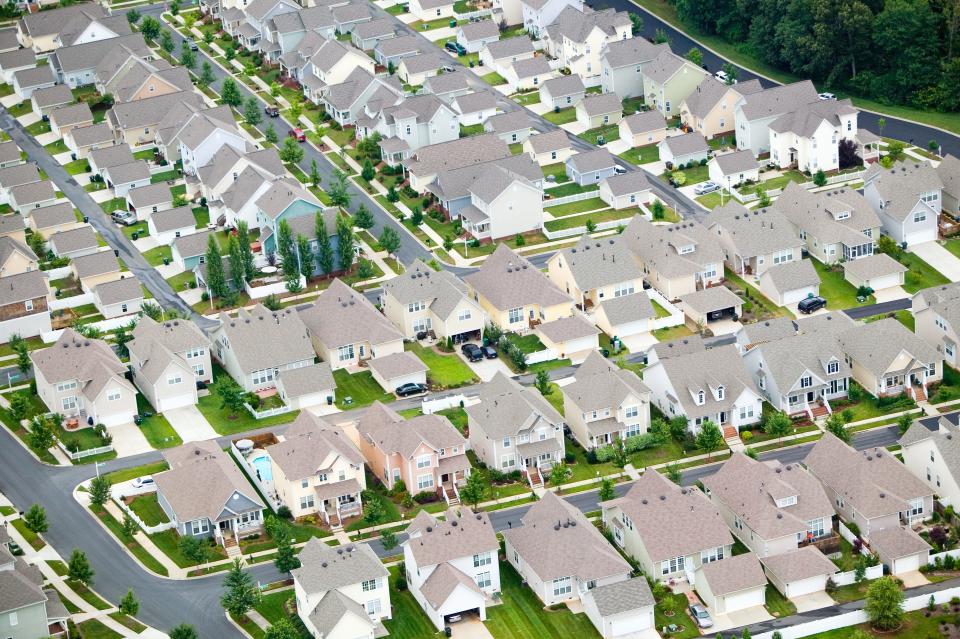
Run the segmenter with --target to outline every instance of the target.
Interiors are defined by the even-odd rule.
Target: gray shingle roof
[[[66,73],[95,68],[105,61],[112,63],[118,62],[126,56],[133,55],[144,58],[153,57],[153,53],[146,44],[143,37],[139,32],[114,38],[109,38],[61,48],[51,54],[51,64]],[[109,79],[109,75],[105,78],[101,75],[101,79]]]
[[[39,89],[32,94],[32,100],[36,103],[38,107],[43,108],[58,105],[63,105],[72,103],[74,99],[70,88],[65,85],[57,85],[47,88]]]
[[[25,48],[12,51],[0,53],[0,69],[8,71],[12,69],[31,67],[36,64],[36,56],[32,49]]]
[[[187,228],[195,228],[196,222],[192,210],[190,206],[184,206],[168,210],[160,211],[152,214],[151,218],[155,227],[158,232],[164,232]]]
[[[753,380],[747,370],[735,346],[731,344],[660,360],[657,365],[662,366],[680,404],[681,413],[692,419],[699,416],[713,415],[723,410],[729,410],[734,400],[747,390],[759,396]],[[718,400],[712,390],[721,386],[725,387],[724,400]],[[694,398],[701,389],[705,395],[705,404],[697,405]]]
[[[654,44],[642,37],[637,37],[610,43],[606,45],[602,55],[608,65],[614,69],[632,65],[637,65],[654,59],[665,51],[669,51],[669,43]]]
[[[578,313],[571,316],[543,323],[536,328],[536,332],[541,334],[551,341],[557,344],[596,335],[601,331]]]
[[[288,481],[295,481],[313,476],[322,470],[331,468],[338,459],[342,459],[352,465],[362,467],[363,458],[356,446],[339,427],[334,426],[323,419],[307,411],[302,411],[285,434],[285,441],[266,447],[272,460],[283,472]],[[333,377],[327,364],[322,364],[326,369],[326,384],[320,390],[334,388]],[[281,377],[292,371],[282,371]]]
[[[815,193],[802,188],[798,183],[790,182],[777,199],[774,208],[784,213],[794,226],[806,232],[808,236],[814,236],[820,244],[831,244],[841,242],[849,246],[855,246],[874,242],[873,238],[863,235],[863,229],[875,229],[881,225],[878,217],[865,197],[856,191],[845,187]],[[841,219],[837,218],[842,214],[846,216]]]
[[[785,584],[805,579],[826,575],[832,575],[838,571],[837,567],[816,546],[807,546],[783,554],[770,555],[760,560],[768,574],[775,576],[779,582]]]
[[[644,273],[635,261],[626,243],[619,236],[597,239],[584,235],[574,247],[563,249],[560,253],[578,288],[582,291],[588,291],[610,285],[641,279]]]
[[[801,105],[808,104],[818,100],[816,89],[810,80],[803,80],[792,84],[777,86],[744,96],[744,101],[740,107],[744,115],[749,121],[776,116],[792,111]]]
[[[109,181],[116,185],[121,185],[149,179],[151,174],[148,164],[143,160],[136,160],[136,161],[109,167],[106,171],[109,176]]]
[[[656,317],[656,313],[648,296],[644,293],[628,295],[603,300],[598,306],[598,310],[602,308],[609,323],[614,327],[633,322]]]
[[[374,50],[386,57],[392,57],[408,53],[423,51],[423,44],[419,37],[415,36],[401,36],[380,41],[376,46]]]
[[[537,392],[521,386],[515,381],[498,371],[493,378],[482,387],[479,396],[481,403],[469,406],[465,409],[469,417],[471,425],[476,425],[489,439],[498,439],[503,437],[516,435],[520,427],[534,415],[534,422],[548,423],[557,426],[563,422],[562,416]]]
[[[368,544],[350,544],[345,546],[331,547],[327,545],[320,539],[312,538],[303,548],[300,553],[301,567],[290,572],[294,579],[309,594],[338,589],[367,580],[386,577],[390,574]]]
[[[822,122],[826,121],[835,128],[840,128],[842,124],[841,116],[856,114],[857,110],[852,105],[849,99],[843,100],[817,100],[811,103],[803,105],[779,117],[768,126],[770,130],[779,133],[789,132],[804,137],[809,137],[813,135]]]
[[[282,385],[284,394],[287,398],[295,398],[334,390],[336,386],[329,364],[321,362],[308,366],[285,370],[278,373],[278,385]]]
[[[729,557],[723,560],[703,564],[700,568],[706,580],[713,595],[717,597],[755,588],[765,588],[767,581],[766,577],[755,553],[751,553]]]
[[[425,89],[434,95],[441,95],[461,91],[465,91],[469,89],[469,83],[466,73],[458,72],[449,72],[437,76],[433,76],[427,79],[424,84]]]
[[[144,126],[155,126],[170,115],[185,112],[184,105],[188,105],[196,110],[203,107],[203,99],[198,93],[184,91],[115,105],[108,113],[108,119],[114,127],[122,130]]]
[[[545,307],[572,302],[571,298],[561,290],[524,258],[515,253],[505,244],[500,244],[495,251],[483,264],[478,272],[468,275],[465,279],[469,286],[487,299],[495,308],[503,311],[530,304],[536,304]]]
[[[127,194],[127,198],[134,208],[150,207],[162,204],[173,202],[173,196],[170,188],[165,182],[162,182],[132,189]]]
[[[725,286],[714,286],[697,291],[681,296],[680,299],[683,303],[695,311],[703,314],[707,314],[711,312],[739,306],[745,302]]]
[[[41,271],[37,270],[0,278],[0,307],[15,303],[48,296],[49,291],[46,279]]]
[[[732,198],[727,204],[714,210],[704,222],[710,230],[720,226],[725,233],[725,238],[731,242],[737,254],[744,258],[769,255],[778,251],[803,247],[805,243],[801,240],[788,220],[776,208],[748,209]],[[751,152],[746,151],[747,154],[752,156]]]
[[[405,351],[400,353],[395,353],[371,359],[367,363],[370,369],[374,372],[381,378],[388,381],[402,376],[406,376],[427,371],[427,366],[415,355],[409,351]]]
[[[499,545],[496,534],[486,512],[461,514],[449,509],[445,520],[441,521],[431,516],[412,523],[407,532],[412,536],[402,544],[409,547],[418,566],[422,568],[485,552],[497,552]],[[431,521],[428,526],[421,527],[413,525],[427,521]]]
[[[298,313],[300,317],[312,336],[322,343],[327,349],[335,349],[344,345],[368,342],[373,345],[404,339],[402,333],[361,294],[355,291],[339,279],[335,280],[318,298],[314,305]]]
[[[497,105],[497,98],[490,92],[486,90],[482,90],[462,95],[455,98],[453,105],[460,114],[468,114],[486,110],[495,109]],[[445,74],[438,77],[444,77],[449,74]]]
[[[204,229],[189,235],[185,235],[174,239],[173,246],[181,257],[185,259],[198,256],[205,254],[212,231]]]
[[[0,142],[0,163],[6,163],[20,160],[21,156],[21,151],[15,142],[11,140],[4,142]]]
[[[631,134],[635,135],[655,131],[665,130],[667,128],[666,121],[661,113],[654,109],[647,111],[639,111],[629,116],[625,117],[622,121],[625,125]]]
[[[392,409],[377,401],[366,410],[357,424],[357,430],[361,438],[372,445],[384,455],[400,454],[404,459],[411,459],[423,444],[435,451],[445,450],[446,455],[456,446],[464,455],[467,447],[467,441],[445,416],[436,414],[422,415],[406,420]]]
[[[594,150],[576,154],[567,159],[566,163],[579,173],[585,173],[610,169],[616,165],[616,160],[612,154],[606,149],[597,149]]]
[[[610,190],[611,194],[615,197],[639,193],[650,190],[652,187],[644,172],[639,170],[620,174],[616,174],[605,179],[604,181]]]
[[[49,240],[51,246],[51,250],[58,255],[62,255],[74,252],[98,247],[97,235],[92,226],[85,224],[82,226],[64,231],[58,232],[52,235]],[[76,221],[75,216],[72,221]]]
[[[35,87],[54,83],[56,79],[50,66],[45,64],[44,66],[19,70],[14,73],[14,80],[21,89]]]
[[[143,298],[144,294],[139,280],[135,276],[131,276],[110,282],[100,284],[95,287],[95,293],[103,305],[111,305],[133,300]]]
[[[921,363],[927,365],[941,359],[934,348],[893,318],[887,318],[850,329],[840,335],[840,340],[845,352],[852,360],[878,376],[886,373],[897,359],[904,351]]]
[[[863,177],[868,185],[874,185],[878,194],[886,203],[884,210],[887,215],[902,221],[913,211],[922,194],[941,189],[943,185],[937,172],[929,162],[910,159],[896,163],[890,170],[877,163],[871,164]]]
[[[512,63],[512,68],[519,79],[530,78],[538,75],[549,74],[552,70],[548,60],[543,56],[536,56],[532,58],[518,60]]]
[[[489,53],[493,60],[501,60],[510,57],[532,53],[536,50],[532,41],[528,36],[519,36],[488,43],[484,47]]]
[[[622,105],[619,96],[615,93],[604,93],[606,94],[591,95],[585,97],[579,106],[584,109],[587,115],[591,117],[599,115],[605,115],[611,113],[622,113]]]
[[[10,199],[20,206],[51,200],[56,198],[56,191],[53,182],[49,180],[44,180],[25,184],[21,184],[10,189]]]
[[[385,294],[394,297],[402,306],[417,301],[424,301],[431,310],[439,317],[447,318],[464,299],[469,300],[464,283],[454,274],[448,270],[435,271],[417,259],[400,276],[384,281],[382,285]]]
[[[628,13],[624,11],[617,11],[611,8],[594,11],[587,6],[581,11],[575,6],[567,5],[547,28],[547,33],[550,39],[560,43],[564,37],[575,43],[585,43],[587,38],[594,29],[599,29],[607,36],[614,36],[617,32],[617,27],[622,28],[631,24]]]
[[[227,335],[233,350],[243,372],[248,373],[268,368],[280,368],[290,363],[314,359],[314,350],[306,327],[297,312],[290,309],[272,312],[259,304],[249,311],[241,308],[236,318],[231,318],[221,313],[221,330]]]
[[[90,107],[85,103],[81,103],[75,105],[65,106],[54,109],[50,115],[50,120],[59,127],[68,126],[73,126],[84,123],[92,123],[94,118]]]
[[[566,132],[562,129],[558,129],[539,134],[531,135],[528,140],[535,154],[539,154],[571,148],[572,145]]]
[[[491,117],[486,121],[485,126],[487,129],[499,134],[508,133],[530,129],[532,125],[529,115],[523,110],[517,110],[496,115]]]
[[[723,176],[747,172],[758,168],[758,163],[750,150],[743,150],[714,156],[713,161],[716,162]]]
[[[7,189],[20,185],[40,181],[39,171],[34,163],[26,163],[0,169],[0,187]]]
[[[79,278],[84,278],[114,272],[120,272],[120,265],[112,250],[106,250],[73,259],[72,264]]]
[[[624,231],[624,235],[634,253],[650,270],[654,270],[668,278],[689,276],[702,271],[704,266],[722,264],[724,257],[723,251],[715,234],[710,233],[703,225],[695,222],[684,222],[667,226],[654,224],[639,215],[633,218]],[[692,253],[680,254],[678,249],[690,246],[694,249]]]
[[[419,148],[414,157],[403,161],[408,170],[418,175],[430,175],[445,170],[452,170],[497,159],[507,158],[511,155],[508,145],[495,134],[487,134],[467,137]],[[458,103],[468,95],[457,99]]]
[[[646,578],[636,577],[630,579],[600,586],[588,591],[585,597],[592,598],[601,616],[610,616],[652,607],[656,604]]]
[[[552,98],[564,97],[574,95],[585,92],[585,87],[579,75],[575,74],[570,74],[547,80],[541,87],[541,91],[546,90]]]
[[[35,228],[40,229],[46,229],[62,225],[77,223],[78,220],[71,202],[64,202],[32,211],[30,217]]]
[[[114,141],[113,131],[107,122],[102,122],[92,125],[71,129],[68,135],[72,137],[77,147],[81,148],[100,143]]]
[[[770,266],[760,278],[769,278],[775,289],[782,293],[819,285],[820,279],[810,259],[803,259]]]
[[[91,163],[101,170],[107,168],[130,163],[134,161],[133,155],[128,145],[124,143],[111,146],[91,151],[90,156]]]
[[[467,42],[472,42],[494,37],[499,37],[499,29],[497,23],[492,20],[482,20],[477,22],[469,22],[458,27]]]
[[[844,272],[848,273],[861,280],[867,280],[897,273],[904,273],[908,270],[907,267],[888,255],[883,253],[878,253],[869,256],[847,261],[843,264]]]
[[[955,196],[960,194],[960,159],[948,153],[943,158],[936,170],[943,184],[945,192]]]
[[[660,144],[665,145],[675,157],[680,157],[696,153],[707,153],[709,150],[709,145],[703,135],[698,132],[691,132],[682,135],[670,136],[664,139]]]
[[[626,369],[621,369],[603,357],[599,351],[592,351],[577,370],[575,381],[562,387],[562,393],[572,401],[582,413],[606,408],[616,411],[628,397],[634,396],[641,400],[649,395],[649,390],[635,373]]]
[[[877,553],[886,561],[900,558],[931,550],[931,546],[917,533],[907,526],[891,526],[870,533],[870,548]]]

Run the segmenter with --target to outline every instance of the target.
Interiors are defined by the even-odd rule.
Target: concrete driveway
[[[873,292],[877,303],[879,303],[912,297],[911,295],[900,286],[895,286]]]
[[[154,450],[141,431],[135,424],[131,423],[119,426],[111,427],[108,430],[113,437],[112,444],[117,453],[118,457],[122,458],[152,451]]]
[[[627,336],[620,336],[622,343],[629,349],[631,353],[643,353],[659,341],[649,332]]]
[[[484,359],[478,362],[470,362],[463,354],[458,351],[457,354],[484,383],[493,378],[496,373],[500,372],[509,377],[514,374],[511,370],[499,357],[495,359]]]
[[[834,601],[826,592],[822,591],[821,592],[813,593],[789,599],[796,607],[798,613],[819,609],[835,605]]]
[[[953,282],[960,281],[960,259],[947,250],[936,241],[932,241],[913,246],[908,249],[908,252],[912,252],[925,261],[931,266]]]
[[[725,614],[718,614],[708,607],[708,609],[714,621],[714,625],[710,630],[711,633],[718,633],[733,628],[750,625],[774,619],[762,605],[749,608]]]
[[[493,639],[492,635],[482,621],[475,615],[470,615],[462,621],[455,623],[450,626],[452,631],[452,636],[462,639]]]
[[[165,411],[164,415],[168,421],[184,442],[201,441],[217,438],[219,436],[195,405]]]

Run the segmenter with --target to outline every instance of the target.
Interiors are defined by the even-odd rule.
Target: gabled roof
[[[285,175],[286,171],[276,149],[270,148],[244,154],[229,145],[224,145],[218,150],[209,163],[200,168],[198,172],[201,181],[210,187],[221,180],[234,170],[241,161],[252,166],[263,176],[278,177]]]
[[[564,97],[586,92],[582,80],[578,74],[569,74],[548,80],[542,84],[541,91],[545,89],[549,93],[552,98]]]
[[[184,206],[154,213],[150,216],[157,231],[161,233],[186,228],[194,228],[197,223],[190,206]]]
[[[0,188],[8,189],[20,185],[35,182],[40,180],[40,175],[36,165],[32,163],[25,163],[4,168],[0,168]]]
[[[388,577],[388,572],[369,544],[351,544],[332,547],[317,538],[311,538],[299,553],[301,567],[290,572],[295,581],[310,595],[336,590],[368,580]]]
[[[8,71],[12,69],[18,69],[36,66],[36,55],[31,48],[24,48],[11,51],[0,53],[0,69]]]
[[[89,126],[74,128],[69,131],[68,135],[71,136],[77,146],[81,148],[104,142],[110,142],[114,140],[113,131],[107,122],[100,122]]]
[[[464,115],[498,108],[497,107],[497,98],[493,93],[487,90],[480,90],[471,92],[457,97],[453,100],[452,105],[459,113]],[[450,74],[444,74],[436,77],[445,77]]]
[[[544,178],[540,168],[526,153],[469,165],[454,169],[439,172],[435,180],[428,186],[428,190],[442,200],[447,201],[466,197],[473,193],[485,202],[490,202],[517,180],[527,184],[540,181]]]
[[[337,459],[341,458],[356,467],[363,467],[364,460],[356,446],[341,429],[308,411],[302,411],[286,432],[284,441],[265,447],[271,459],[283,472],[288,481],[294,482],[304,478],[309,478],[322,471],[331,469]]]
[[[0,307],[28,300],[46,297],[49,293],[47,282],[42,271],[36,270],[0,278]]]
[[[572,145],[566,132],[560,128],[546,132],[532,135],[527,139],[535,154],[549,153],[548,152],[571,148]]]
[[[387,38],[392,37],[395,33],[395,22],[393,18],[384,18],[382,19],[373,20],[358,25],[351,31],[360,41],[372,38]]]
[[[70,88],[65,85],[55,85],[55,86],[36,90],[30,98],[41,108],[59,105],[71,104],[74,100],[74,98]]]
[[[14,253],[19,253],[32,262],[37,262],[39,258],[30,247],[15,239],[9,236],[0,237],[0,264],[5,263],[8,258]]]
[[[642,134],[647,132],[665,130],[667,127],[666,120],[660,112],[654,109],[647,111],[639,111],[631,115],[627,116],[621,121],[632,135]]]
[[[471,42],[495,37],[499,37],[499,28],[496,22],[492,20],[481,20],[476,22],[469,22],[459,26],[459,31],[463,33],[464,38],[467,42]]]
[[[715,234],[710,233],[704,225],[692,221],[669,225],[655,225],[639,215],[633,218],[627,226],[623,234],[633,252],[650,270],[654,270],[669,278],[691,276],[703,270],[704,266],[721,264],[724,259],[723,251]],[[686,247],[694,247],[692,252],[680,254],[679,250]]]
[[[455,274],[447,270],[435,271],[420,260],[416,260],[406,268],[403,274],[382,283],[384,294],[391,296],[404,306],[412,302],[423,301],[432,312],[441,318],[447,318],[463,300],[469,300],[465,284]]]
[[[733,556],[720,561],[716,561],[704,564],[699,568],[708,584],[711,592],[717,597],[735,593],[754,588],[764,588],[767,583],[767,579],[755,553],[750,552],[745,554]]]
[[[942,189],[943,185],[937,172],[928,161],[909,160],[898,162],[888,170],[878,163],[871,164],[867,169],[864,178],[866,184],[874,187],[880,197],[885,203],[884,210],[887,215],[896,219],[903,220],[913,211],[923,194]]]
[[[406,53],[419,52],[423,50],[423,44],[421,39],[416,36],[401,36],[394,38],[379,41],[373,50],[388,58]]]
[[[604,48],[602,55],[607,64],[614,69],[632,65],[639,65],[657,58],[663,51],[669,51],[669,43],[654,44],[642,37],[635,37],[608,43]]]
[[[124,376],[128,367],[122,363],[110,347],[102,340],[84,337],[67,327],[54,345],[47,348],[30,352],[30,359],[48,384],[77,380],[82,393],[91,401],[96,398],[108,383],[112,382],[131,391],[136,392]]]
[[[40,229],[45,229],[79,222],[75,213],[71,202],[63,202],[31,211],[31,219],[35,228]]]
[[[512,63],[512,69],[518,79],[523,79],[551,73],[552,69],[548,61],[545,56],[534,56],[536,57],[518,60]]]
[[[411,459],[421,445],[426,445],[434,451],[444,449],[449,452],[456,447],[465,453],[467,444],[466,440],[445,416],[434,414],[417,416],[409,420],[405,420],[392,409],[377,401],[364,412],[357,425],[357,430],[361,438],[368,442],[385,455],[399,454],[406,459]]]
[[[839,337],[841,345],[847,355],[854,363],[863,367],[879,377],[887,372],[904,352],[922,364],[928,366],[942,358],[935,349],[895,319],[885,318],[875,322],[870,322],[843,332]]]
[[[633,611],[651,608],[655,605],[655,600],[645,577],[641,576],[599,586],[589,590],[584,596],[585,599],[592,599],[601,616],[607,617]]]
[[[14,82],[21,88],[28,88],[55,83],[56,79],[50,65],[36,67],[19,70],[14,73]]]
[[[94,291],[97,297],[103,305],[112,305],[143,298],[144,294],[139,280],[135,276],[131,276],[109,282],[99,284],[95,287]]]
[[[845,361],[844,354],[837,336],[856,324],[843,313],[835,313],[824,317],[818,324],[815,330],[792,333],[784,337],[769,339],[755,347],[761,352],[766,365],[760,374],[769,375],[784,394],[795,386],[803,375],[809,373],[826,382],[851,376],[851,368]],[[834,360],[838,366],[837,373],[828,373],[828,364]],[[801,329],[805,329],[806,325],[800,324]],[[789,328],[782,331],[789,332]]]
[[[236,318],[231,318],[225,314],[220,315],[221,326],[219,330],[225,332],[243,373],[249,373],[267,368],[278,368],[289,363],[314,359],[314,352],[307,329],[298,313],[291,309],[273,312],[258,304],[252,310],[240,309]]]
[[[107,114],[108,120],[114,128],[122,130],[144,126],[154,126],[168,118],[186,117],[190,110],[197,110],[204,107],[201,95],[191,91],[180,91],[172,93],[121,104],[116,104]]]
[[[142,316],[131,334],[133,338],[127,345],[129,352],[146,365],[141,370],[147,378],[155,381],[166,369],[169,362],[175,357],[179,358],[181,365],[186,366],[186,360],[183,354],[190,350],[210,347],[210,341],[191,320],[176,319],[159,323],[146,316]]]
[[[483,48],[489,52],[493,60],[498,60],[519,55],[530,54],[535,53],[535,48],[532,41],[529,37],[524,35],[505,39],[487,43]]]
[[[689,61],[673,53],[668,49],[664,49],[659,55],[643,67],[642,75],[659,85],[663,85],[677,74],[682,68],[687,67],[706,76],[706,73],[694,65]]]
[[[103,274],[120,271],[120,265],[112,249],[83,256],[72,259],[72,265],[77,274],[80,279]]]
[[[690,133],[674,136],[669,136],[659,143],[668,148],[673,156],[683,156],[698,153],[707,153],[710,149],[709,145],[704,137],[701,133],[695,131]]]
[[[572,5],[567,5],[546,29],[549,38],[559,43],[564,37],[575,43],[584,43],[594,29],[599,29],[608,37],[615,36],[618,28],[630,27],[631,23],[628,12],[618,11],[612,8],[595,11],[586,6],[582,12]]]
[[[429,93],[436,96],[462,91],[468,91],[470,87],[467,73],[461,72],[447,72],[440,75],[430,77],[425,80],[424,87]]]
[[[502,311],[531,304],[538,304],[543,308],[566,303],[572,303],[572,299],[525,259],[511,250],[506,244],[500,244],[492,255],[485,260],[479,271],[466,276],[465,280],[470,287],[484,297],[495,308]]]
[[[886,253],[876,253],[872,255],[844,262],[843,267],[845,274],[850,274],[862,281],[883,277],[888,275],[904,273],[908,271],[907,267]]]
[[[870,533],[870,548],[886,561],[897,559],[920,553],[928,552],[933,547],[916,532],[909,527],[894,525]]]
[[[579,173],[585,173],[604,170],[612,168],[616,165],[616,158],[606,149],[596,149],[589,151],[575,154],[566,160],[566,163]]]
[[[295,202],[303,201],[319,210],[323,207],[322,203],[311,193],[302,187],[300,183],[290,178],[286,178],[277,181],[256,200],[256,207],[269,219],[273,221]]]
[[[591,117],[613,113],[622,114],[622,105],[619,96],[615,93],[599,94],[586,96],[578,106],[584,110],[587,115]]]
[[[59,48],[51,53],[51,68],[55,67],[65,73],[69,73],[94,68],[106,61],[110,63],[116,62],[125,55],[134,55],[145,58],[153,57],[153,53],[146,44],[142,34],[138,33]]]
[[[173,201],[173,196],[170,187],[164,182],[157,183],[135,188],[128,191],[127,198],[134,208],[150,207],[156,205],[168,203]],[[159,222],[154,218],[155,225]]]
[[[596,238],[584,235],[574,247],[563,249],[560,253],[578,288],[582,291],[586,291],[643,278],[643,271],[636,262],[626,242],[619,236]]]
[[[506,158],[511,156],[508,145],[496,135],[490,134],[471,136],[437,144],[420,147],[413,157],[407,159],[403,163],[407,170],[417,175],[431,175],[444,170],[448,171],[493,160]],[[468,96],[461,96],[456,99],[458,103]]]
[[[629,195],[651,190],[652,186],[644,171],[639,170],[635,170],[626,173],[616,174],[604,179],[601,183],[605,183],[614,197]]]
[[[441,521],[428,514],[424,517],[418,516],[408,529],[409,538],[402,544],[409,547],[418,567],[423,568],[433,565],[444,564],[453,560],[485,552],[496,553],[499,548],[496,532],[491,524],[487,513],[459,513],[451,509],[447,511],[445,520]],[[475,583],[467,577],[468,581],[476,587]]]
[[[936,169],[938,175],[943,185],[943,190],[947,193],[954,195],[960,194],[960,160],[949,153],[945,155]]]
[[[826,575],[831,576],[838,571],[838,567],[815,546],[806,546],[799,549],[780,554],[772,555],[760,559],[767,573],[773,576],[781,583],[785,584],[810,578]]]
[[[650,391],[637,375],[629,370],[620,368],[612,364],[597,351],[592,351],[577,370],[575,381],[562,387],[562,393],[572,401],[582,413],[607,408],[615,410],[623,404],[629,396],[633,396],[642,400],[649,395]]]
[[[758,163],[751,150],[740,150],[730,153],[715,155],[712,160],[716,163],[722,175],[726,176],[758,169]]]
[[[520,386],[517,382],[498,371],[492,379],[482,387],[479,395],[480,403],[465,408],[473,428],[474,424],[488,437],[495,440],[503,437],[516,435],[523,424],[530,420],[555,426],[563,423],[563,418],[539,393],[532,389]]]
[[[745,96],[740,108],[746,118],[750,121],[777,116],[792,111],[798,107],[818,100],[816,89],[810,80],[804,80],[790,84],[774,86]]]
[[[33,182],[16,186],[9,190],[10,199],[20,206],[56,199],[56,190],[52,180],[40,180],[42,181]]]
[[[92,123],[94,118],[90,107],[85,103],[81,103],[73,105],[60,107],[53,110],[50,114],[50,118],[58,127],[71,126],[87,122]]]
[[[770,130],[779,133],[790,132],[802,137],[809,137],[813,135],[822,123],[826,122],[835,129],[841,129],[842,123],[841,116],[853,115],[857,113],[850,100],[818,100],[798,107],[792,111],[780,116],[769,125]]]
[[[684,99],[687,110],[692,116],[700,118],[706,117],[728,93],[732,91],[736,97],[731,100],[730,109],[732,110],[740,96],[757,91],[761,89],[758,81],[750,81],[734,85],[727,85],[708,74],[697,86],[691,94]]]
[[[128,184],[138,181],[150,179],[151,174],[148,164],[143,160],[136,160],[130,163],[115,165],[106,169],[109,181],[116,185]]]
[[[89,21],[98,20],[104,18],[106,14],[101,6],[95,3],[83,3],[76,5],[62,7],[46,11],[26,14],[20,19],[19,24],[22,30],[34,38],[58,33],[71,22],[79,17]]]
[[[817,192],[808,191],[796,183],[790,181],[772,207],[782,212],[795,227],[815,237],[820,244],[831,244],[841,242],[849,246],[854,246],[872,242],[873,238],[864,235],[863,230],[876,228],[881,226],[880,220],[865,197],[855,190],[845,187]]]
[[[336,278],[333,283],[319,296],[314,304],[298,313],[309,333],[328,349],[335,349],[341,346],[368,342],[375,345],[403,339],[403,334],[362,295],[340,280]]]
[[[92,164],[99,169],[103,169],[130,163],[134,161],[134,157],[130,148],[126,143],[122,143],[98,149],[92,150],[89,157]]]
[[[380,378],[388,381],[401,377],[422,373],[426,374],[429,369],[416,355],[409,351],[404,351],[370,359],[367,363],[371,371]]]
[[[783,250],[801,248],[806,243],[799,238],[790,222],[776,208],[748,209],[738,202],[731,198],[727,204],[712,211],[705,222],[708,229],[719,227],[724,230],[725,236],[732,244],[737,254],[744,258],[768,255]],[[745,151],[749,156],[753,160],[751,151]]]

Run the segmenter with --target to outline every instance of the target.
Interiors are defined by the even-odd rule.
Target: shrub
[[[437,500],[437,495],[434,493],[426,491],[422,491],[413,496],[414,501],[420,504],[424,504],[433,502]]]
[[[277,517],[288,520],[292,518],[292,514],[288,506],[284,505],[281,505],[276,512]]]
[[[745,430],[740,433],[740,437],[742,441],[747,442],[753,439],[753,433],[749,430]]]

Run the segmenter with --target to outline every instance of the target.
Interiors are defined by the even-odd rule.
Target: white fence
[[[259,492],[269,500],[271,508],[275,510],[283,504],[278,498],[276,491],[270,488],[263,483],[256,472],[249,463],[233,442],[231,442],[229,450],[231,455],[237,460],[238,464],[251,482],[253,482]]]
[[[251,405],[245,402],[244,406],[251,414],[255,419],[263,419],[274,416],[291,412],[295,409],[291,406],[284,404],[283,406],[261,410],[253,408]]]
[[[482,9],[464,13],[455,13],[455,17],[459,20],[469,20],[473,18],[481,18],[489,16],[492,16],[493,10],[491,9]]]
[[[72,270],[70,266],[59,267],[52,269],[44,271],[49,280],[56,280],[64,278],[69,276],[72,274]]]
[[[838,530],[841,537],[850,543],[854,544],[858,538],[853,532],[848,529],[841,520],[838,524]]]
[[[68,449],[62,442],[58,440],[57,445],[65,455],[66,454],[72,461],[75,461],[89,457],[106,453],[108,453],[114,450],[112,444],[95,448],[73,452]]]
[[[847,571],[834,574],[831,578],[835,585],[842,586],[853,584],[856,580],[856,571]],[[877,565],[868,567],[865,572],[865,580],[874,580],[883,576],[883,565],[878,563]]]
[[[438,411],[457,407],[466,402],[466,397],[461,392],[440,397],[433,397],[423,399],[421,403],[421,410],[424,415],[432,414]]]
[[[152,526],[146,525],[139,516],[126,505],[122,499],[114,497],[113,500],[124,513],[129,516],[139,525],[142,530],[148,534],[153,534],[165,531],[176,527],[176,522],[170,521]]]
[[[52,311],[81,306],[94,303],[94,297],[92,293],[83,293],[83,294],[62,298],[56,298],[56,297],[48,302],[49,307]]]
[[[558,355],[556,351],[552,349],[544,349],[536,352],[528,353],[525,358],[527,365],[531,365],[544,362],[558,359]]]
[[[861,180],[865,174],[865,171],[855,172],[840,174],[827,177],[826,186]],[[759,199],[759,193],[741,193],[735,188],[731,188],[730,192],[733,197],[742,203],[747,203],[755,201]],[[773,198],[782,194],[783,188],[772,189],[765,191],[768,197]],[[801,188],[808,190],[819,188],[813,181],[800,183]]]
[[[131,323],[135,324],[139,319],[139,315],[132,314],[86,324],[104,332],[108,332],[123,327],[128,327]],[[57,341],[63,332],[64,328],[52,331],[41,333],[40,337],[44,343],[49,344]]]
[[[599,190],[594,190],[556,198],[546,199],[543,202],[543,207],[546,208],[574,202],[586,200],[599,197]]]
[[[552,231],[543,226],[543,234],[550,240],[556,240],[574,236],[578,237],[588,232],[586,226],[582,225],[576,227]],[[625,226],[629,219],[625,218],[623,219],[597,223],[593,232],[596,232],[615,229],[622,225]]]
[[[286,282],[281,279],[281,281],[262,286],[252,287],[246,281],[244,285],[245,290],[251,299],[260,299],[265,298],[271,295],[282,295],[288,293]],[[301,275],[300,282],[301,289],[306,286],[306,279]]]
[[[646,290],[648,296],[667,311],[670,315],[660,318],[656,318],[650,321],[651,330],[657,330],[663,328],[678,326],[685,323],[685,318],[683,312],[671,303],[659,292],[655,289],[651,288]]]
[[[952,557],[954,559],[960,559],[960,549],[955,549],[929,555],[929,563],[932,564],[938,559],[943,560],[948,556]]]

